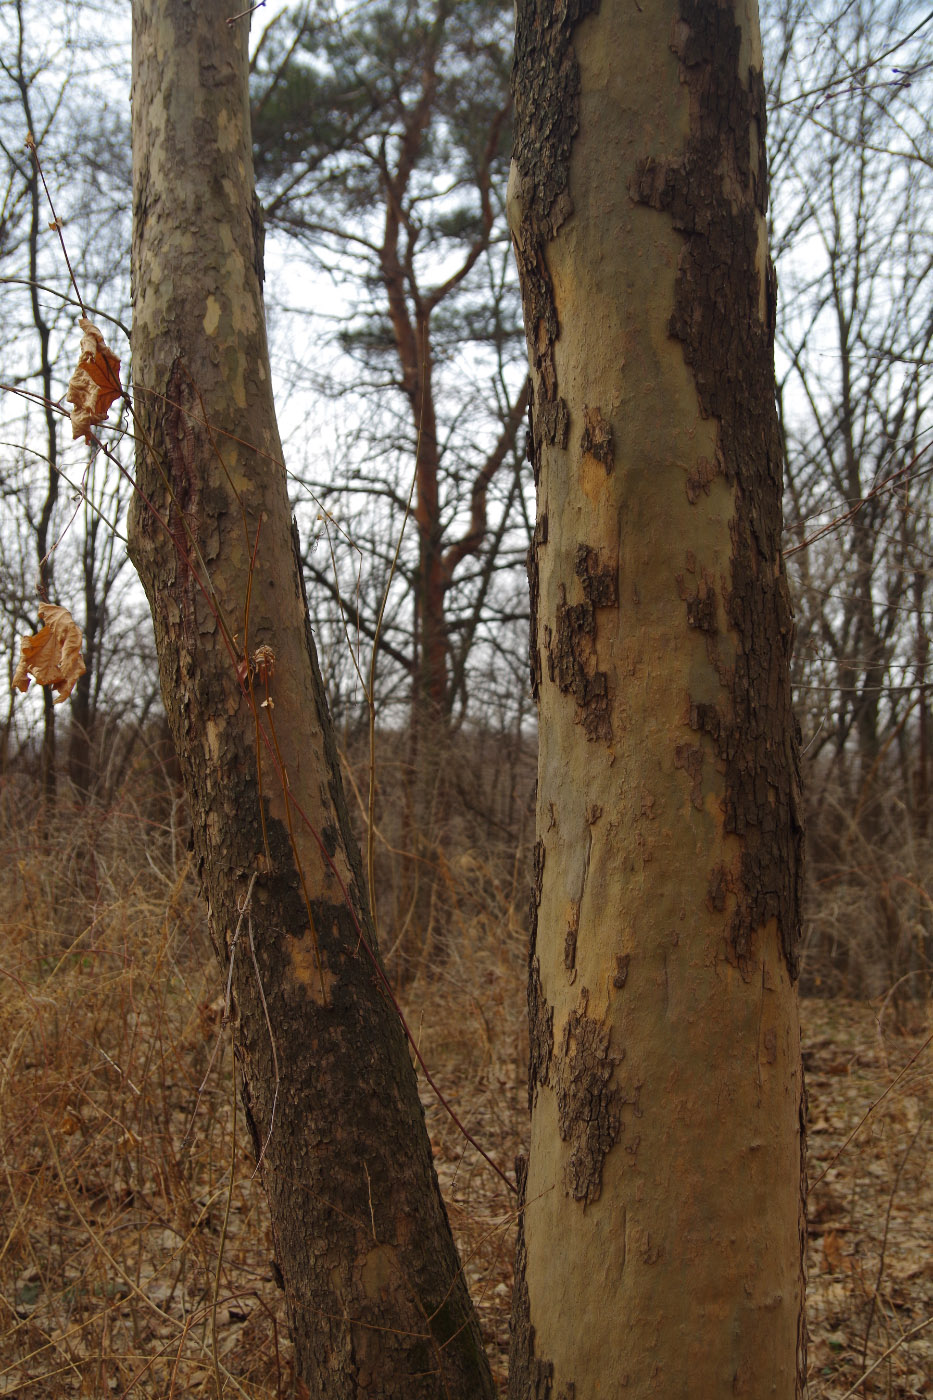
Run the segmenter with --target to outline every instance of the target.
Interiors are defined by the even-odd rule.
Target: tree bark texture
[[[796,997],[801,830],[797,743],[788,676],[793,621],[780,553],[782,472],[773,375],[774,278],[767,252],[764,88],[756,5],[725,0],[518,0],[515,72],[517,130],[508,205],[521,278],[534,393],[532,445],[539,503],[530,563],[532,676],[541,719],[529,998],[531,1137],[513,1309],[512,1400],[666,1396],[800,1397],[805,1383],[803,1093]]]
[[[261,221],[254,195],[247,97],[247,21],[226,22],[237,7],[222,0],[135,0],[134,15],[134,394],[139,450],[131,530],[133,558],[146,589],[155,624],[163,696],[190,803],[197,860],[223,976],[232,965],[235,1036],[246,1116],[267,1191],[300,1377],[313,1397],[484,1397],[493,1394],[489,1371],[438,1189],[408,1045],[381,978],[358,855],[352,841],[331,728],[308,620],[272,400],[261,291]]]

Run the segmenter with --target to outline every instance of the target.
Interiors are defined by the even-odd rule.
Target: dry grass
[[[220,1022],[219,983],[175,814],[158,793],[104,812],[66,813],[41,831],[26,786],[8,779],[0,802],[0,1397],[215,1396],[218,1372],[226,1396],[291,1398],[295,1393],[281,1294],[272,1278],[268,1221],[243,1133],[235,1138],[231,1056]],[[804,1010],[811,1111],[811,1179],[826,1171],[811,1193],[811,1397],[838,1400],[889,1349],[857,1394],[896,1397],[927,1395],[933,1382],[933,1328],[914,1330],[933,1314],[933,1089],[924,1032],[906,1038],[867,1007],[839,1001],[807,1001]],[[423,959],[402,995],[426,1057],[466,1125],[508,1170],[525,1132],[524,999],[526,884],[524,866],[468,845],[433,857],[437,907],[443,909],[444,956],[429,976]],[[511,1197],[426,1092],[425,1100],[437,1165],[500,1383],[504,1383],[514,1227]],[[885,1089],[885,1096],[837,1161],[834,1154]]]
[[[933,1048],[928,1027],[909,1035],[893,1032],[891,1016],[879,1017],[871,1006],[845,1001],[805,1001],[802,1007],[810,1111],[809,1134],[809,1299],[811,1396],[840,1400],[885,1353],[890,1353],[854,1393],[860,1396],[911,1397],[930,1394],[933,1383]]]
[[[242,1140],[234,1144],[232,1077],[225,1043],[210,1067],[220,1032],[216,974],[184,852],[169,824],[154,825],[126,802],[117,810],[60,820],[43,834],[23,819],[24,795],[4,790],[1,871],[3,929],[0,1001],[0,1220],[0,1394],[28,1397],[125,1395],[192,1396],[214,1392],[214,1339],[228,1393],[260,1398],[290,1394],[280,1301],[269,1268],[270,1245],[264,1206]],[[230,1205],[225,1245],[220,1251],[229,1193]]]

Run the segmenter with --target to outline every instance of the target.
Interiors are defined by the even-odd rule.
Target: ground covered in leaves
[[[209,1397],[218,1393],[258,1400],[298,1397],[263,1199],[233,1095],[230,1046],[204,924],[172,813],[160,813],[158,847],[145,842],[151,815],[128,807],[49,836],[18,821],[15,794],[4,793],[0,825],[0,1397]],[[915,1397],[933,1393],[933,1050],[921,1016],[905,1034],[889,1006],[809,999],[802,1015],[810,1104],[810,1393],[813,1400],[842,1400],[846,1396]],[[469,892],[450,952],[429,980],[422,974],[404,993],[406,1012],[438,1081],[467,1128],[509,1173],[523,1143],[526,1111],[523,998],[525,952],[520,878],[506,889],[465,859],[455,874]],[[500,1385],[505,1382],[514,1233],[513,1198],[425,1087],[425,1105],[439,1174]]]

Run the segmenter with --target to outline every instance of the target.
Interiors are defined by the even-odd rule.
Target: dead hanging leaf
[[[67,400],[74,405],[71,415],[74,438],[84,437],[89,444],[92,440],[91,429],[105,422],[111,405],[123,394],[120,379],[120,360],[106,344],[100,330],[86,319],[81,317],[79,324],[83,331],[78,363],[68,385]]]
[[[58,605],[41,603],[37,609],[43,626],[37,634],[23,637],[21,655],[13,680],[13,687],[24,693],[28,690],[31,678],[41,685],[51,685],[58,693],[54,703],[59,704],[68,698],[76,682],[86,669],[81,653],[82,635],[68,610]]]

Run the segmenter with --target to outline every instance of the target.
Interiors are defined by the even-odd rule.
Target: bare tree
[[[119,313],[129,232],[125,194],[130,164],[118,154],[129,143],[118,116],[86,75],[89,56],[106,67],[98,15],[65,0],[45,6],[43,23],[17,0],[0,11],[0,102],[7,139],[0,150],[6,192],[0,246],[5,315],[0,377],[3,381],[0,525],[4,535],[0,593],[12,657],[17,651],[16,635],[36,630],[36,599],[66,600],[84,629],[87,669],[71,701],[67,753],[69,775],[85,793],[97,779],[98,759],[106,749],[109,777],[114,778],[127,758],[141,716],[155,700],[155,686],[132,656],[141,649],[137,629],[142,610],[129,591],[122,521],[129,495],[128,477],[118,470],[119,444],[112,442],[110,459],[73,442],[64,398],[77,347],[75,317],[81,313],[78,290],[71,284],[46,184],[57,194],[57,213],[80,275],[81,295],[97,316]],[[55,740],[62,721],[47,688],[42,694],[43,726],[40,761],[47,806],[53,798],[62,764]],[[74,128],[81,130],[82,162],[73,162]],[[30,742],[30,725],[26,715],[18,727],[18,742]],[[5,727],[5,751],[14,731],[12,706]],[[105,709],[108,740],[99,724]]]
[[[845,975],[849,990],[923,992],[929,972],[933,926],[924,897],[930,754],[929,647],[933,302],[933,85],[927,59],[932,18],[918,5],[901,3],[802,6],[789,0],[767,5],[774,196],[772,223],[780,280],[778,335],[781,410],[787,469],[787,552],[799,617],[795,679],[809,762],[812,892],[810,946],[819,972]]]
[[[773,45],[782,57],[773,81],[775,214],[774,233],[781,271],[781,399],[788,468],[788,528],[801,616],[800,677],[814,754],[830,749],[853,802],[865,795],[882,746],[917,698],[912,682],[915,654],[913,594],[926,536],[930,440],[933,246],[928,235],[933,208],[933,136],[926,113],[930,85],[921,61],[923,32],[915,33],[918,9],[908,4],[856,5],[781,8],[774,22]],[[845,759],[853,749],[859,762],[853,771]]]
[[[533,390],[533,441],[539,505],[531,563],[531,666],[540,719],[533,923],[529,988],[531,1140],[517,1268],[510,1383],[511,1396],[803,1396],[805,1379],[802,1078],[796,998],[802,823],[789,667],[793,617],[781,559],[781,449],[774,393],[774,296],[766,226],[765,94],[755,5],[686,0],[643,5],[521,1],[516,35],[516,136],[509,209],[521,276]]]
[[[408,1045],[383,972],[357,852],[350,831],[334,740],[308,619],[273,405],[261,290],[260,218],[253,188],[247,81],[246,27],[222,0],[138,0],[134,5],[134,397],[139,447],[130,546],[154,615],[163,698],[192,813],[194,843],[222,973],[231,989],[245,1113],[266,1189],[300,1375],[312,1396],[491,1397],[492,1380],[437,1185]]]
[[[448,719],[467,705],[468,662],[479,634],[488,636],[504,606],[494,576],[528,547],[521,535],[522,427],[528,402],[519,372],[520,326],[503,204],[511,121],[509,82],[511,6],[506,0],[423,0],[405,7],[381,3],[343,14],[331,3],[305,6],[294,21],[275,21],[260,42],[252,76],[257,173],[269,225],[286,230],[342,290],[343,305],[333,338],[350,359],[317,381],[359,417],[348,460],[335,462],[331,480],[314,482],[315,493],[337,514],[348,501],[352,535],[365,543],[375,586],[358,590],[343,576],[343,605],[353,628],[370,641],[376,640],[378,607],[410,498],[417,550],[403,549],[395,564],[405,595],[379,630],[385,657],[408,674],[418,726]],[[321,589],[337,591],[327,550],[305,556],[308,574]]]

